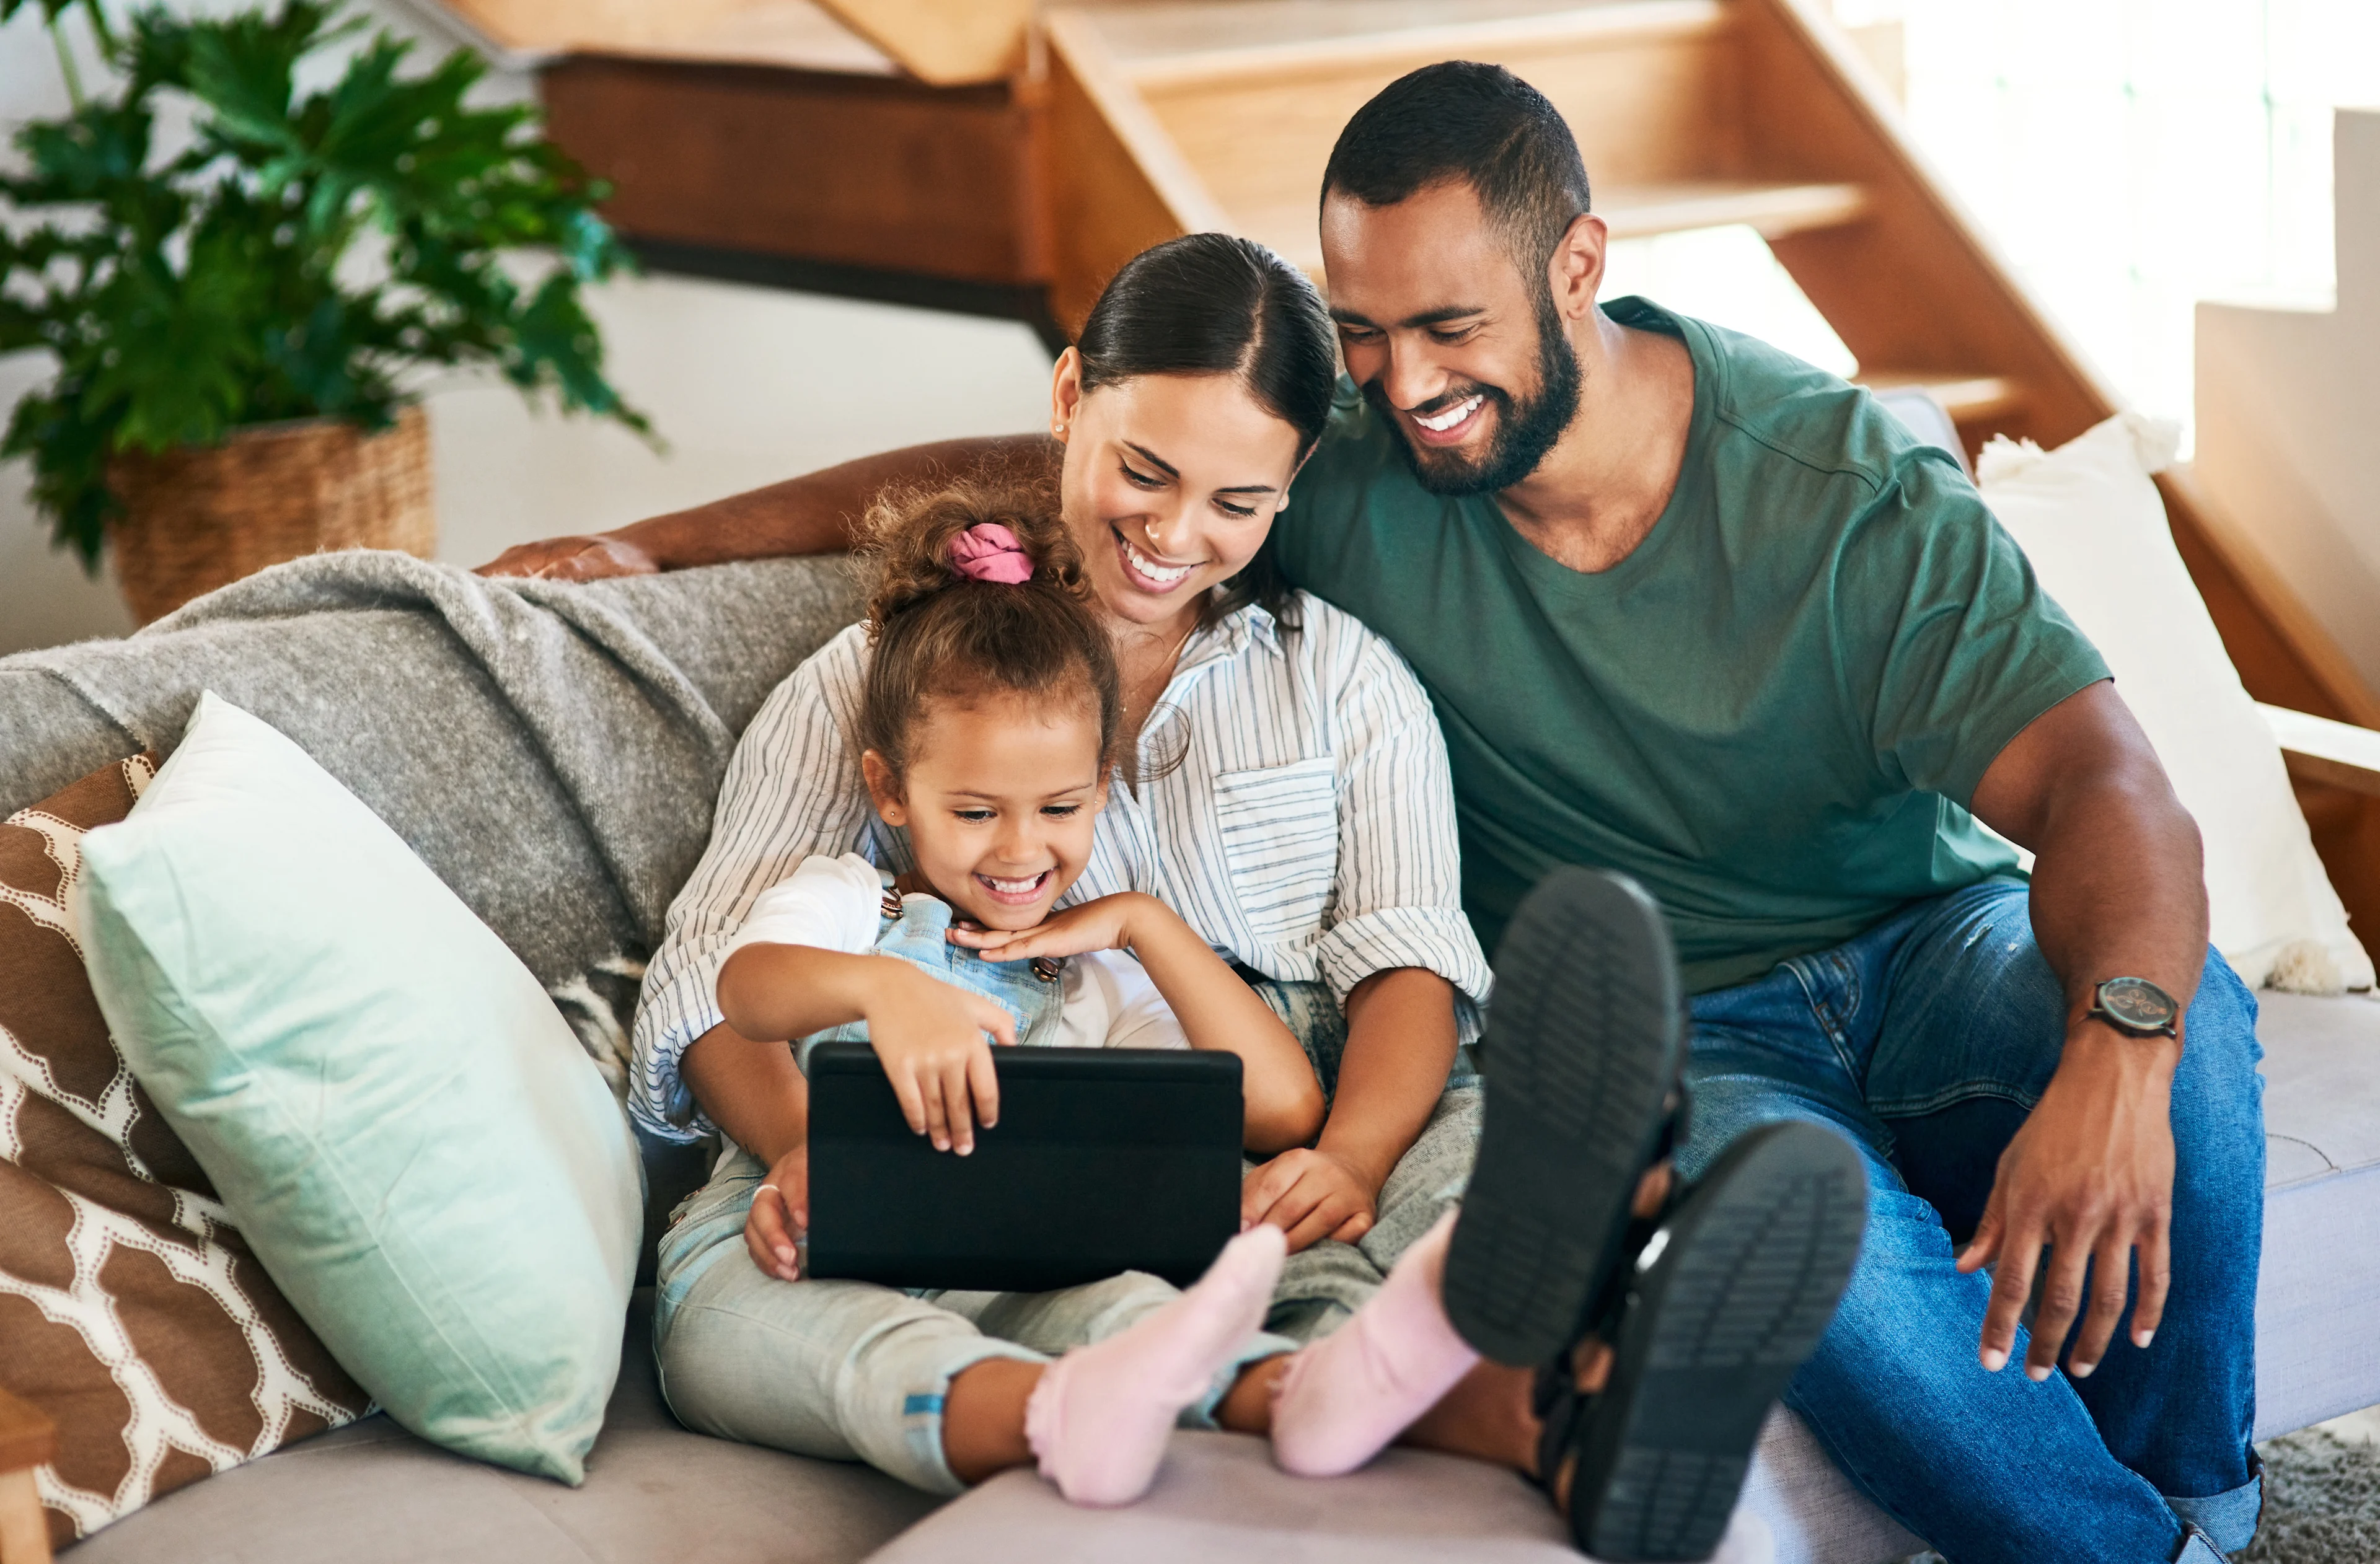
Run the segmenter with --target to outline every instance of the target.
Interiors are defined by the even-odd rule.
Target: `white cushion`
[[[2127,413],[2112,418],[2054,452],[1997,439],[1984,451],[1978,472],[1984,498],[2031,560],[2045,588],[2098,647],[2203,834],[2213,942],[2245,981],[2317,992],[2372,987],[2374,972],[2315,853],[2270,730],[2243,687],[2172,540],[2160,497],[2150,477],[2174,455],[2175,426]]]

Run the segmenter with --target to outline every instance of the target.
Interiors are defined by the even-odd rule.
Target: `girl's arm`
[[[1243,1059],[1246,1149],[1266,1156],[1309,1143],[1323,1121],[1322,1093],[1302,1047],[1271,1009],[1170,907],[1145,893],[1123,891],[1058,913],[1033,929],[1019,931],[952,930],[952,939],[998,962],[1076,954],[1104,949],[1130,949],[1167,1002],[1192,1049],[1233,1052]]]
[[[998,1115],[998,1087],[985,1033],[1008,1045],[1014,1042],[1014,1023],[1006,1011],[985,997],[935,979],[901,960],[789,944],[754,943],[735,950],[720,971],[716,998],[729,1028],[743,1037],[772,1040],[782,1052],[785,1041],[849,1022],[866,1021],[870,1040],[913,1131],[929,1136],[937,1150],[973,1151],[975,1123],[993,1124]]]

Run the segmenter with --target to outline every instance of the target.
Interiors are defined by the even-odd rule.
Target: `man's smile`
[[[1415,418],[1424,428],[1435,432],[1442,433],[1453,428],[1479,407],[1485,402],[1484,394],[1475,394],[1443,412],[1433,416],[1415,414]]]

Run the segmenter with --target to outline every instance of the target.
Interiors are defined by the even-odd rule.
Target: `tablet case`
[[[1084,1284],[1132,1269],[1149,1272],[1184,1286],[1196,1279],[1238,1230],[1243,1130],[1242,1060],[1223,1051],[1000,1047],[993,1051],[1001,1088],[999,1123],[978,1131],[971,1156],[939,1151],[910,1129],[871,1047],[863,1043],[821,1043],[808,1056],[810,1216],[808,1276],[868,1280],[905,1288],[1037,1291]]]

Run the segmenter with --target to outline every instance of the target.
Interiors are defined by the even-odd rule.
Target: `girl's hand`
[[[1353,1243],[1372,1228],[1379,1184],[1340,1158],[1319,1149],[1299,1148],[1287,1151],[1251,1170],[1243,1182],[1243,1228],[1268,1222],[1283,1230],[1291,1254],[1299,1252],[1326,1238]]]
[[[746,1243],[754,1263],[767,1275],[787,1281],[799,1280],[795,1243],[808,1226],[808,1176],[807,1146],[804,1142],[783,1155],[770,1170],[750,1207],[745,1230]]]
[[[973,926],[953,926],[947,937],[952,943],[978,951],[987,961],[1012,962],[1041,957],[1058,958],[1104,950],[1131,948],[1135,928],[1152,908],[1162,905],[1140,892],[1118,892],[1054,914],[1038,925],[1025,930],[990,930]]]
[[[998,1118],[998,1085],[986,1033],[1003,1045],[1014,1044],[1014,1023],[1009,1012],[988,998],[939,980],[892,958],[880,958],[890,968],[873,987],[863,1012],[871,1042],[913,1132],[928,1135],[937,1150],[971,1154],[977,1122],[990,1128]]]

